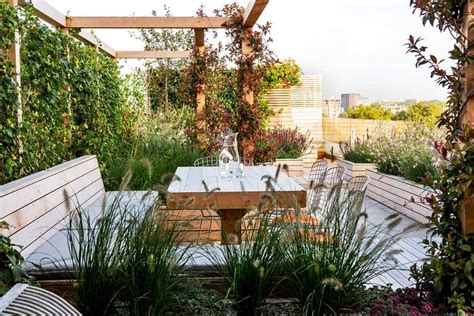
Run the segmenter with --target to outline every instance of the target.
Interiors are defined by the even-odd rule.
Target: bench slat
[[[92,155],[87,155],[54,167],[0,186],[0,219],[13,226],[7,231],[1,231],[0,233],[9,236],[14,244],[22,246],[21,253],[25,258],[50,237],[67,224],[69,213],[79,207],[85,209],[98,199],[104,196],[105,192],[97,159]]]
[[[39,199],[43,199],[47,195],[64,186],[81,176],[88,173],[93,170],[97,170],[93,178],[96,178],[97,174],[100,176],[100,171],[98,168],[98,164],[96,159],[91,160],[87,159],[71,168],[66,168],[61,172],[53,174],[49,176],[42,177],[42,179],[27,186],[22,186],[20,189],[12,191],[8,194],[1,197],[2,200],[0,204],[1,205],[0,216],[2,220],[7,216],[16,211]]]
[[[75,195],[94,183],[102,179],[98,168],[80,176],[76,179],[65,186],[56,189],[56,190],[26,206],[14,212],[2,219],[11,225],[11,226],[7,233],[2,231],[3,234],[11,235],[23,228],[40,217],[43,216],[65,202],[65,189],[70,200],[71,207],[75,207],[79,198]]]
[[[48,213],[32,222],[11,236],[12,242],[23,247],[21,251],[22,255],[26,257],[32,252],[41,244],[46,241],[59,230],[68,224],[68,217],[71,211],[67,207],[66,203],[63,202]],[[86,208],[104,195],[104,190],[101,180],[90,185],[73,197],[82,200],[82,208]]]

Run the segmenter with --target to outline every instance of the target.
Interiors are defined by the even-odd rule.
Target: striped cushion
[[[43,289],[25,284],[17,284],[0,299],[0,313],[3,315],[82,315],[76,309],[61,297],[53,293]]]

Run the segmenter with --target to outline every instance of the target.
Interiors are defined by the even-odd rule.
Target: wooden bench
[[[9,236],[14,244],[22,246],[21,253],[25,257],[32,253],[38,246],[48,239],[67,224],[67,220],[69,213],[79,207],[85,209],[98,200],[104,197],[105,191],[97,159],[93,154],[79,158],[0,186],[0,219],[11,225],[9,229],[0,231],[1,234]]]

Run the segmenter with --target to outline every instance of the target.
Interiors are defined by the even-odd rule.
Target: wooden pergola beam
[[[79,34],[73,36],[82,42],[89,45],[96,46],[103,52],[107,54],[109,56],[113,58],[117,57],[116,56],[116,50],[112,48],[112,47],[101,41],[95,36],[90,33],[90,32],[84,30],[80,30]]]
[[[224,28],[229,19],[226,17],[129,17],[131,16],[123,17],[77,17],[71,16],[73,17],[67,17],[67,27],[86,28],[101,29],[99,28],[112,29],[129,29],[152,28],[165,28],[169,29],[176,28],[180,29],[185,28],[199,29],[216,28]]]
[[[67,17],[43,0],[32,0],[31,3],[35,15],[42,20],[55,27],[66,29],[68,28],[67,23]],[[99,47],[99,49],[111,57],[115,58],[116,52],[113,48],[106,44],[100,41],[93,35],[89,31],[82,30],[74,37],[83,43]],[[25,0],[19,0],[19,5],[24,6],[30,3]]]
[[[66,25],[66,16],[44,1],[33,0],[31,3],[35,15],[44,21],[56,27],[64,28]],[[29,3],[25,0],[20,0],[19,3],[22,7]]]
[[[248,5],[245,11],[243,19],[243,26],[246,28],[252,28],[255,24],[269,2],[269,0],[251,0]]]
[[[190,57],[191,51],[117,51],[115,57],[118,58],[188,58]]]

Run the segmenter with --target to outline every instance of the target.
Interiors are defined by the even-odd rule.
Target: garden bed
[[[372,163],[356,163],[340,158],[338,159],[337,160],[337,165],[345,168],[344,180],[349,181],[352,177],[361,176],[366,176],[367,174],[367,170],[370,169],[374,169],[376,164]]]
[[[370,179],[366,194],[373,199],[382,204],[403,214],[416,221],[424,224],[430,221],[426,218],[432,214],[432,210],[425,199],[435,192],[430,188],[396,176],[381,173],[374,169],[367,169],[367,175]]]

